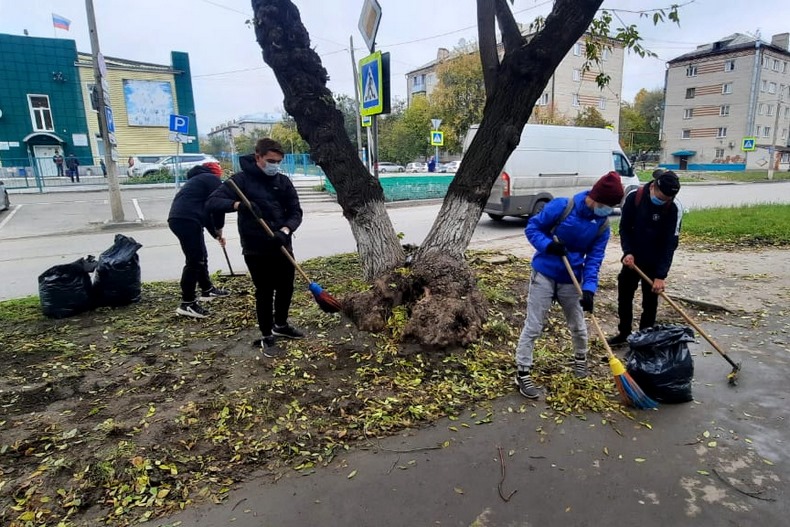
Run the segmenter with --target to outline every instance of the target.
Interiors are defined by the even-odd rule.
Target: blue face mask
[[[275,163],[267,162],[264,168],[263,167],[263,172],[268,176],[273,176],[279,173],[280,167],[280,163]]]
[[[613,208],[609,206],[600,206],[594,208],[594,214],[599,217],[606,217],[610,216],[613,212]]]
[[[659,206],[661,206],[665,204],[666,202],[655,196],[651,195],[651,201],[654,205]]]

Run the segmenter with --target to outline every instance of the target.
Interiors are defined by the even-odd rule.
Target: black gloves
[[[592,313],[594,304],[594,293],[585,289],[582,293],[582,298],[580,299],[580,303],[582,307],[583,311]]]
[[[285,233],[281,230],[277,230],[279,231],[274,232],[273,240],[280,246],[288,246],[290,242],[290,235]]]
[[[241,207],[245,213],[254,215],[259,218],[263,217],[262,211],[260,209],[254,202],[249,202],[249,207],[242,202]]]
[[[546,249],[546,253],[557,256],[567,256],[567,252],[565,246],[562,242],[556,241],[551,241],[549,245],[548,245]]]

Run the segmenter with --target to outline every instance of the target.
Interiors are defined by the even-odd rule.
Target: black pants
[[[196,285],[199,285],[202,291],[208,291],[213,287],[209,277],[207,261],[207,252],[203,232],[203,226],[198,222],[190,220],[173,218],[168,221],[170,229],[178,239],[185,257],[185,265],[183,269],[180,283],[183,302],[193,302],[196,298]]]
[[[267,336],[272,334],[272,323],[281,326],[287,324],[288,314],[293,295],[295,270],[292,264],[288,261],[279,248],[261,254],[245,255],[244,258],[253,282],[255,286],[256,310],[259,327],[262,335]]]
[[[631,333],[633,320],[633,301],[637,287],[641,281],[642,297],[642,311],[639,326],[640,330],[654,326],[656,321],[658,300],[658,295],[652,292],[652,288],[650,284],[642,279],[636,271],[624,265],[618,277],[618,299],[619,333],[627,335]],[[655,278],[655,272],[649,269],[640,267],[651,280]]]
[[[79,172],[77,168],[69,168],[68,170],[68,174],[70,178],[71,182],[74,182],[76,177],[76,182],[80,182]]]
[[[62,164],[56,164],[57,170],[57,175],[62,177],[64,174],[64,169]]]

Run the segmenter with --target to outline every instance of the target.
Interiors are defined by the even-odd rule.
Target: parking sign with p
[[[189,122],[189,117],[181,115],[171,114],[169,122],[169,131],[184,134],[188,134]]]

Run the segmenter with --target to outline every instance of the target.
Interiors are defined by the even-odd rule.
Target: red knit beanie
[[[221,167],[219,163],[215,162],[208,162],[203,164],[203,166],[207,168],[215,175],[219,177],[223,176],[223,172]]]
[[[617,172],[611,171],[599,179],[593,186],[588,195],[593,200],[599,203],[613,207],[619,205],[622,200],[624,193],[620,176]]]

